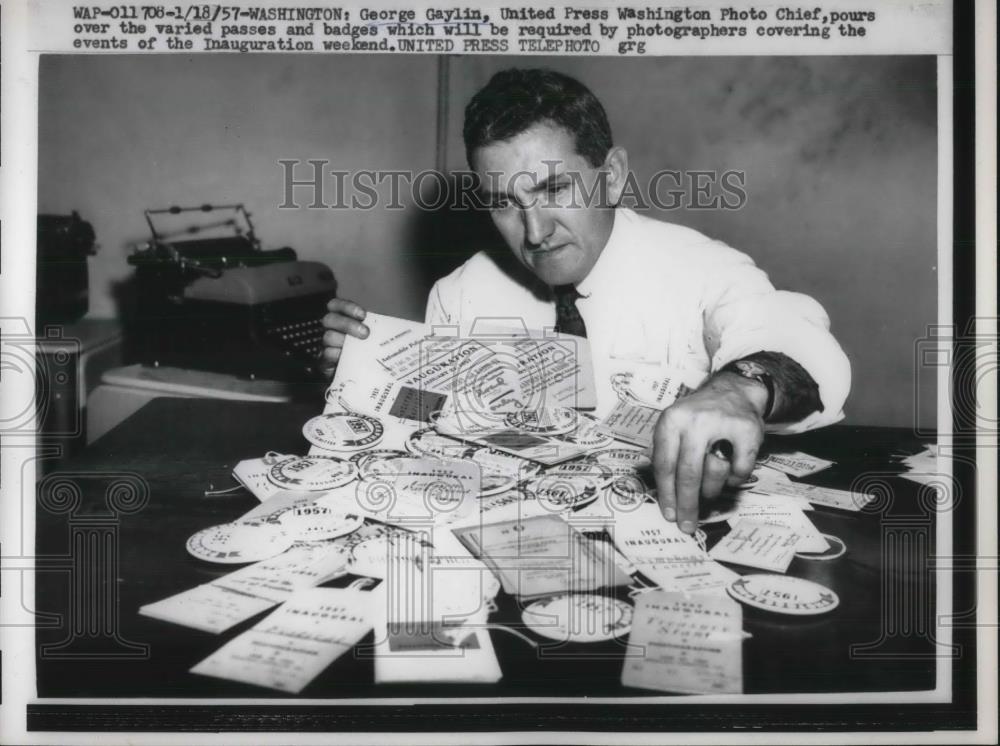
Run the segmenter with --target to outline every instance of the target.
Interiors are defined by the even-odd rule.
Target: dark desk
[[[235,519],[257,502],[242,489],[224,496],[204,497],[204,491],[232,486],[231,470],[237,461],[273,450],[303,454],[308,446],[299,429],[321,406],[158,398],[40,482],[37,515],[37,553],[41,558],[36,581],[38,694],[42,697],[283,697],[279,692],[190,674],[187,669],[255,622],[256,618],[218,636],[139,616],[137,608],[215,578],[235,568],[199,562],[185,551],[185,539],[202,528]],[[869,488],[881,493],[870,513],[849,513],[818,508],[809,516],[821,531],[844,539],[848,553],[830,562],[795,559],[787,574],[815,580],[834,589],[842,598],[839,608],[825,616],[794,618],[744,608],[744,628],[754,636],[744,644],[745,693],[782,692],[918,691],[935,688],[934,589],[928,563],[933,552],[934,518],[922,487],[894,476],[889,454],[920,449],[907,431],[877,428],[833,427],[780,441],[814,455],[836,460],[837,465],[804,481],[846,489],[863,474]],[[559,659],[539,659],[531,648],[509,634],[491,632],[504,677],[497,685],[373,686],[372,662],[344,655],[302,692],[302,697],[645,696],[658,693],[621,687],[621,644],[567,646]],[[500,594],[498,617],[513,620],[517,612],[514,601]],[[709,543],[727,528],[722,524],[709,527]]]

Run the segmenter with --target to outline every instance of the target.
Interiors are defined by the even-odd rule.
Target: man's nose
[[[551,236],[554,229],[554,221],[540,205],[529,205],[522,210],[525,232],[525,239],[529,246],[540,246]]]

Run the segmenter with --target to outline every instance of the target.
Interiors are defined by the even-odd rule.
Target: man
[[[807,296],[777,291],[747,256],[689,229],[644,217],[617,205],[627,182],[627,151],[614,145],[605,110],[590,90],[572,78],[546,70],[508,70],[497,73],[466,107],[463,132],[469,165],[477,174],[494,223],[512,253],[506,260],[480,253],[434,285],[427,305],[427,323],[458,325],[465,334],[476,318],[519,317],[530,328],[551,328],[589,338],[598,389],[598,415],[608,412],[623,382],[667,380],[678,375],[698,388],[663,410],[655,428],[653,458],[659,503],[666,518],[692,534],[697,526],[699,498],[714,499],[726,486],[734,487],[749,478],[766,427],[772,432],[797,432],[838,421],[851,382],[848,359],[830,333],[824,309]],[[325,320],[325,361],[335,366],[346,334],[365,338],[364,311],[356,302],[332,300]]]

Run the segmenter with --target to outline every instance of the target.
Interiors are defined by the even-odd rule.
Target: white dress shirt
[[[795,433],[840,421],[850,385],[850,365],[843,351],[829,331],[829,320],[822,306],[804,294],[776,290],[748,256],[691,229],[641,216],[626,208],[616,208],[612,234],[591,272],[576,288],[582,297],[577,302],[591,347],[598,399],[597,416],[605,416],[619,398],[611,381],[623,374],[653,377],[670,373],[693,387],[731,361],[759,351],[781,352],[798,362],[816,381],[824,408],[798,422],[767,425],[768,432]],[[429,325],[456,327],[465,336],[501,320],[539,330],[554,327],[557,313],[551,292],[510,256],[497,259],[480,252],[434,285],[428,301],[426,321]]]

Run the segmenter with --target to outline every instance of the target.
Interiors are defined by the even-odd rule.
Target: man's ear
[[[608,205],[613,206],[618,203],[626,184],[628,173],[628,158],[626,150],[622,147],[616,145],[607,154],[603,166],[607,174],[607,183]]]

